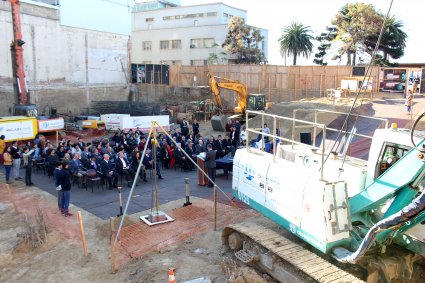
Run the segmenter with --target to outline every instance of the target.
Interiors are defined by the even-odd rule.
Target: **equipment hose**
[[[403,224],[416,216],[421,212],[425,210],[425,190],[408,205],[404,207],[401,211],[386,218],[373,225],[367,233],[365,237],[361,243],[358,249],[354,252],[342,257],[334,256],[339,261],[345,263],[356,263],[367,251],[376,238],[377,234],[383,230],[391,229]]]

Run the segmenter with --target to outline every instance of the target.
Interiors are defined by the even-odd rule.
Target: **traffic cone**
[[[173,268],[169,268],[169,276],[168,283],[176,283],[174,275],[174,270]]]

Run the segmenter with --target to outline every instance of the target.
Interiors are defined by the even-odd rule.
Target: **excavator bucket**
[[[211,123],[213,130],[218,131],[225,131],[225,126],[227,122],[227,117],[224,115],[213,115],[211,119]]]

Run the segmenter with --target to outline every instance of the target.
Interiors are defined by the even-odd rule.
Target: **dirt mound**
[[[98,228],[97,233],[100,239],[101,238],[110,238],[111,236],[111,230],[112,228],[114,232],[118,230],[120,224],[121,218],[122,217],[116,217],[112,219],[113,223],[111,225],[111,220],[108,220]],[[135,223],[135,222],[130,219],[129,217],[125,217],[124,220],[123,227],[129,226]]]

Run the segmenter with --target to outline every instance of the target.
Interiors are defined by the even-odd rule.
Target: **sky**
[[[192,5],[210,3],[222,2],[233,7],[247,10],[247,24],[269,30],[269,42],[268,59],[270,64],[285,65],[285,60],[280,56],[278,40],[282,33],[281,28],[288,25],[294,21],[300,22],[312,28],[313,37],[325,31],[325,27],[331,24],[331,20],[342,6],[347,3],[357,2],[372,3],[380,13],[386,14],[390,5],[390,0],[361,1],[339,0],[304,0],[298,1],[276,0],[263,0],[259,1],[249,0],[181,0],[181,5]],[[394,0],[390,13],[395,16],[404,23],[404,31],[408,34],[407,45],[404,56],[396,62],[413,63],[425,63],[425,34],[423,30],[425,27],[425,1],[421,0]],[[314,54],[317,50],[318,43],[316,41],[313,53],[308,59],[301,58],[297,58],[297,65],[313,65]],[[292,64],[292,57],[286,59],[288,65]],[[338,65],[338,61],[331,61],[328,65]]]

